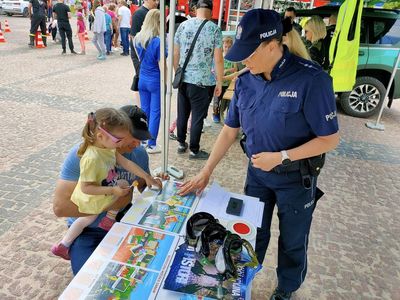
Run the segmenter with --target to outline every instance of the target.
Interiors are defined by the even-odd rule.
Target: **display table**
[[[133,200],[133,204],[120,223],[115,224],[62,294],[59,299],[115,299],[198,299],[194,296],[164,289],[166,279],[171,267],[172,262],[184,261],[179,257],[174,261],[175,255],[191,255],[190,250],[184,243],[184,238],[186,221],[199,207],[203,210],[205,208],[203,204],[210,200],[210,190],[216,198],[221,197],[221,192],[217,197],[213,187],[206,193],[199,198],[193,194],[183,197],[176,195],[177,183],[170,181],[165,184],[162,193],[147,191]],[[231,299],[250,299],[250,289],[248,286],[243,292],[244,297],[239,296]],[[221,224],[228,226],[233,220],[220,219]],[[258,202],[258,199],[244,196],[246,201]],[[210,281],[200,283],[205,285],[214,283]],[[224,286],[223,293],[230,289]],[[255,239],[249,241],[254,245]],[[178,278],[182,272],[178,271]],[[234,284],[230,283],[231,290]],[[235,194],[235,198],[241,196]]]

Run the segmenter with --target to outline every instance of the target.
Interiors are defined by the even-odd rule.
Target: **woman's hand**
[[[281,153],[279,152],[263,152],[256,154],[252,155],[251,161],[253,166],[260,169],[264,171],[270,171],[275,167],[281,164]]]
[[[202,170],[200,173],[190,180],[182,184],[178,193],[179,195],[183,196],[191,192],[196,192],[197,195],[200,195],[208,184],[209,182],[210,175],[204,171]]]
[[[129,186],[127,187],[114,186],[113,188],[112,186],[112,194],[118,197],[122,197],[126,195],[130,192],[130,188]]]
[[[146,185],[150,188],[152,188],[154,186],[161,190],[162,188],[162,183],[160,178],[154,178],[149,175],[144,178],[146,182]]]

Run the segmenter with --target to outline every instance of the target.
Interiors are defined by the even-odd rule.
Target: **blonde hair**
[[[153,38],[160,35],[160,11],[157,9],[152,9],[147,13],[140,31],[135,37],[135,45],[141,45],[142,48],[146,49],[146,44]]]
[[[229,43],[232,47],[233,43],[233,39],[230,37],[228,36],[223,38],[223,43]]]
[[[291,53],[300,57],[304,59],[311,60],[310,56],[301,38],[299,33],[294,29],[293,29],[287,33],[286,34],[283,38],[283,44],[285,44],[288,48]]]
[[[87,121],[82,131],[83,142],[80,146],[77,153],[78,157],[82,157],[88,147],[89,146],[94,144],[96,140],[96,135],[97,131],[100,126],[104,129],[108,131],[112,131],[116,129],[125,130],[131,130],[131,122],[128,116],[123,112],[117,110],[113,108],[102,108],[93,113],[94,112],[89,113]]]
[[[312,38],[311,42],[313,43],[325,38],[327,33],[325,24],[320,16],[312,16],[307,22],[305,25],[304,30],[311,31],[312,33]]]

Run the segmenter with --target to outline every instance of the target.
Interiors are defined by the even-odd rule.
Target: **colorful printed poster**
[[[154,201],[150,205],[144,214],[139,221],[138,224],[171,232],[176,233],[180,233],[187,218],[191,209],[179,206],[171,206],[167,204],[162,202]]]
[[[154,299],[161,284],[162,279],[173,256],[178,240],[177,236],[147,228],[118,223],[116,223],[107,234],[91,256],[60,297],[60,299],[102,299],[106,300],[111,299]]]
[[[214,264],[203,266],[198,260],[194,248],[182,243],[178,248],[173,261],[170,267],[169,272],[164,282],[164,289],[181,293],[190,294],[180,298],[185,299],[197,299],[201,296],[203,300],[212,299],[242,300],[246,300],[246,291],[255,275],[261,267],[254,269],[247,267],[238,267],[238,276],[237,280],[233,282],[224,280],[221,274],[219,274]]]
[[[182,234],[185,223],[192,209],[194,209],[200,199],[193,193],[189,194],[184,197],[177,195],[180,183],[173,181],[165,181],[161,192],[154,192],[150,190],[145,191],[142,195],[142,198],[135,200],[132,206],[122,219],[121,222],[134,225],[136,224],[178,234]]]

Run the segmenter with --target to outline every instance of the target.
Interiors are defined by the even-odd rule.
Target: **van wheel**
[[[6,13],[7,16],[12,16],[12,13]]]
[[[354,88],[351,92],[345,92],[341,93],[340,100],[341,107],[342,107],[346,114],[356,117],[365,118],[369,117],[377,113],[380,109],[383,104],[385,95],[386,89],[382,82],[377,79],[373,77],[366,76],[362,76],[357,78]]]
[[[23,11],[23,15],[24,17],[28,17],[29,13],[28,14],[28,9],[26,6]]]

